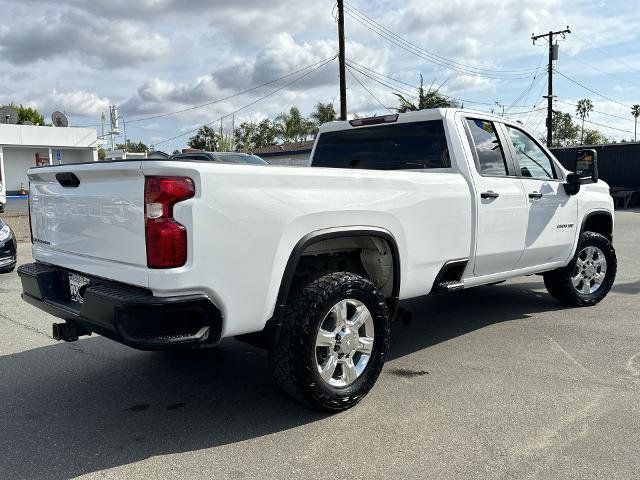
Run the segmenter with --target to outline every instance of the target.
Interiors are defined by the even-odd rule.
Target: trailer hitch
[[[69,321],[63,323],[54,323],[52,326],[52,336],[55,340],[60,341],[65,341],[70,342],[77,341],[80,336],[91,335],[91,332],[87,330],[73,322]]]

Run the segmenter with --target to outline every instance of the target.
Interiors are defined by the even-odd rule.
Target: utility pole
[[[347,120],[347,109],[346,86],[346,66],[345,43],[344,20],[344,0],[337,0],[338,20],[339,46],[339,59],[340,93],[340,120]]]
[[[547,36],[549,47],[548,72],[548,93],[546,97],[548,105],[547,108],[547,119],[546,123],[547,127],[547,147],[551,149],[553,142],[552,124],[553,106],[553,60],[558,60],[558,46],[553,44],[554,36],[561,35],[563,39],[565,38],[567,33],[571,33],[569,26],[564,30],[555,32],[551,31],[545,34],[536,35],[532,34],[532,39],[534,46],[536,41]]]

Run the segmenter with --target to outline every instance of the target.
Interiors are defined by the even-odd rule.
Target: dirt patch
[[[11,227],[14,232],[18,242],[30,242],[30,237],[29,220],[28,215],[20,214],[5,213],[0,215],[1,218]]]

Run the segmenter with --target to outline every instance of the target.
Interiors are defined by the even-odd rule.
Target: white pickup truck
[[[441,109],[331,123],[322,126],[313,150],[311,168],[219,164],[197,154],[162,161],[121,161],[40,167],[29,169],[30,212],[35,263],[20,266],[24,300],[67,321],[53,326],[55,338],[70,341],[94,332],[139,349],[196,348],[216,345],[222,338],[233,336],[267,345],[275,381],[290,395],[314,407],[332,411],[350,408],[370,390],[382,369],[389,344],[390,324],[401,300],[493,283],[523,275],[542,274],[550,295],[568,306],[589,306],[601,301],[611,289],[617,269],[612,239],[614,219],[609,187],[597,178],[597,161],[593,150],[580,153],[574,173],[564,169],[550,152],[520,125],[501,118],[465,110]]]

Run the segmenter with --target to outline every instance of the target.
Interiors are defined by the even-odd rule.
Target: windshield
[[[255,155],[251,155],[239,153],[221,153],[217,152],[212,155],[219,161],[225,163],[237,164],[260,165],[268,165],[268,162],[259,157]]]

